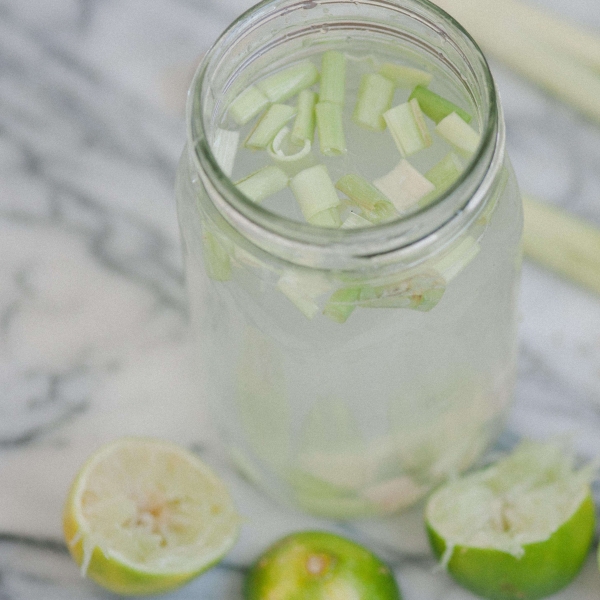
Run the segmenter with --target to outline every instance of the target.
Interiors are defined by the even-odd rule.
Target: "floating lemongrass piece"
[[[377,223],[389,220],[397,215],[394,206],[386,196],[382,194],[380,190],[361,176],[354,174],[347,174],[338,180],[335,187],[346,195],[356,205],[361,208],[365,217],[372,223]]]
[[[222,171],[229,177],[231,177],[238,149],[240,135],[238,131],[234,131],[218,128],[216,129],[213,145],[213,154]]]
[[[203,258],[207,274],[210,279],[217,281],[227,281],[231,279],[231,266],[230,257],[228,251],[216,236],[209,231],[203,228],[202,238],[203,254]]]
[[[340,200],[326,168],[324,165],[317,165],[302,171],[292,178],[290,182],[290,187],[296,198],[306,220],[309,221],[318,214],[333,208],[337,208],[340,204]]]
[[[340,211],[339,207],[335,207],[319,212],[307,220],[310,224],[321,227],[336,228],[340,228],[342,224]]]
[[[427,86],[431,82],[433,75],[423,70],[387,62],[381,65],[379,69],[379,73],[394,83],[396,87],[403,88],[411,88],[417,85]]]
[[[236,183],[236,187],[246,196],[255,202],[259,203],[266,198],[277,193],[287,187],[289,180],[288,175],[277,166],[269,165],[253,173],[240,181]]]
[[[294,270],[289,270],[284,272],[275,286],[309,319],[313,319],[320,310],[318,302],[318,298],[331,290],[332,285],[325,276],[319,273],[305,272],[301,272]]]
[[[356,307],[356,300],[360,297],[361,287],[351,287],[349,288],[342,288],[335,291],[328,300],[323,310],[323,314],[332,320],[341,324],[345,322]]]
[[[373,223],[362,216],[356,213],[351,211],[343,222],[341,226],[342,229],[353,229],[371,226]]]
[[[245,146],[252,149],[257,149],[261,150],[266,148],[270,145],[277,134],[287,122],[295,115],[296,111],[294,107],[282,104],[272,104],[263,116],[258,122],[246,141]]]
[[[316,115],[316,121],[318,132],[321,153],[327,156],[338,156],[346,153],[346,147],[343,122],[343,108],[340,104],[336,104],[327,102],[318,102],[315,107]]]
[[[455,113],[451,113],[437,124],[435,129],[436,133],[456,148],[455,149],[465,156],[471,156],[478,148],[480,141],[480,135],[469,125]]]
[[[525,256],[591,290],[600,294],[600,229],[558,208],[525,196],[524,200],[524,234],[523,239]]]
[[[370,73],[362,76],[358,94],[357,101],[352,118],[355,123],[360,126],[370,130],[381,131],[385,129],[386,123],[383,114],[391,109],[394,93],[394,84],[387,78],[379,74],[374,73]]]
[[[383,116],[398,148],[403,157],[409,156],[431,145],[432,140],[417,100],[414,99],[409,102],[397,106],[385,112]]]
[[[417,85],[411,94],[408,100],[417,99],[422,112],[435,122],[436,124],[453,112],[457,113],[466,123],[470,123],[472,116],[461,108],[445,98],[423,86]]]
[[[236,99],[229,106],[229,113],[238,125],[244,125],[269,105],[269,99],[256,86],[251,85],[238,95]]]
[[[287,154],[283,151],[285,146],[289,149],[289,145],[284,144],[289,136],[291,130],[287,127],[283,127],[275,137],[272,143],[268,148],[268,153],[275,161],[284,162],[294,162],[303,159],[310,153],[312,145],[308,139],[304,141],[303,147],[299,150],[297,150],[291,154]]]
[[[434,184],[435,190],[420,200],[418,204],[422,207],[427,205],[436,197],[440,196],[443,192],[453,185],[463,171],[464,168],[459,158],[454,152],[450,152],[440,161],[433,167],[425,173],[424,177]]]
[[[434,190],[436,187],[406,160],[402,159],[394,169],[384,176],[374,181],[374,185],[391,201],[399,212],[404,212],[412,207],[422,198]]]
[[[434,267],[444,278],[447,283],[454,279],[459,273],[463,271],[470,262],[476,257],[480,250],[480,246],[476,239],[470,236],[467,236],[462,240],[442,258],[435,263]]]
[[[256,84],[260,91],[266,95],[270,102],[275,103],[283,102],[316,83],[319,77],[318,69],[311,61],[305,60],[270,76]]]
[[[319,102],[329,102],[343,105],[345,101],[346,56],[342,53],[337,51],[328,51],[323,54],[322,59],[321,74],[319,96]]]
[[[312,143],[314,137],[315,125],[315,107],[318,97],[317,93],[310,90],[302,90],[298,97],[297,113],[290,138],[292,142],[297,145],[303,145],[307,140]]]

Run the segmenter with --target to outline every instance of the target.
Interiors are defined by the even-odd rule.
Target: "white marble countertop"
[[[81,578],[61,539],[61,509],[70,480],[86,456],[99,445],[124,434],[157,435],[193,448],[225,478],[246,521],[239,542],[221,565],[165,599],[240,600],[244,568],[272,541],[291,530],[320,527],[361,539],[385,557],[395,569],[405,600],[456,600],[473,598],[440,572],[431,572],[434,562],[425,543],[418,511],[388,523],[335,524],[277,507],[237,476],[218,452],[202,406],[195,398],[196,377],[189,340],[173,189],[176,163],[184,142],[182,110],[187,82],[198,57],[230,21],[253,3],[247,0],[0,0],[0,599],[5,600],[86,600],[116,597]],[[519,374],[514,407],[502,444],[523,435],[541,437],[568,432],[582,456],[600,456],[600,299],[526,262],[522,283]],[[600,224],[600,129],[498,66],[493,65],[504,103],[510,152],[523,188]],[[594,0],[538,0],[600,32],[600,5]],[[592,555],[579,578],[555,599],[598,599],[600,576]]]

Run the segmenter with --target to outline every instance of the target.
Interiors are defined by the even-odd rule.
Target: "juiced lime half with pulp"
[[[63,522],[65,538],[72,556],[81,568],[81,572],[113,592],[124,595],[154,594],[167,591],[182,585],[220,560],[233,544],[237,536],[240,521],[229,494],[221,480],[194,454],[174,444],[152,439],[126,438],[104,446],[89,458],[76,477],[66,501]]]
[[[574,469],[572,457],[561,444],[529,442],[521,443],[514,452],[486,469],[446,484],[431,496],[426,506],[425,519],[432,548],[448,571],[459,583],[482,597],[497,600],[532,600],[552,594],[567,585],[578,573],[589,551],[595,527],[595,512],[590,487],[594,468]]]

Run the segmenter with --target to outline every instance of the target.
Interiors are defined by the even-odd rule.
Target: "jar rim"
[[[343,262],[360,263],[380,259],[386,262],[399,253],[416,254],[442,237],[455,236],[479,213],[503,163],[504,149],[504,127],[494,81],[484,55],[472,37],[453,17],[428,0],[263,0],[240,16],[221,34],[198,67],[188,94],[186,113],[188,147],[190,158],[210,199],[225,219],[254,244],[289,261],[310,266],[344,267]],[[480,145],[455,183],[428,205],[399,216],[391,221],[357,229],[333,229],[320,227],[286,218],[267,209],[245,197],[220,167],[209,142],[204,118],[197,118],[197,112],[208,90],[207,79],[217,67],[222,52],[246,30],[275,11],[345,4],[370,6],[408,13],[418,7],[445,23],[449,40],[464,44],[470,53],[467,63],[471,66],[479,86],[485,92],[480,96],[486,103]],[[448,215],[432,229],[424,225],[426,219],[437,210],[440,214],[449,204],[452,208]]]

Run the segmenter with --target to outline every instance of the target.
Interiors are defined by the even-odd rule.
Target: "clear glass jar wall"
[[[275,496],[319,514],[341,518],[395,513],[414,503],[439,482],[469,467],[498,436],[509,408],[515,372],[516,344],[516,306],[520,263],[521,199],[504,147],[504,126],[493,81],[480,51],[458,24],[430,3],[414,0],[275,0],[258,5],[229,28],[207,56],[192,85],[188,106],[188,142],[178,171],[177,196],[190,302],[202,368],[210,380],[198,399],[210,401],[216,424],[234,462],[249,478]],[[459,180],[430,206],[416,209],[389,223],[355,230],[324,229],[284,218],[245,198],[222,172],[213,155],[214,136],[232,99],[253,81],[293,61],[332,49],[420,64],[443,79],[470,104],[483,141]]]

